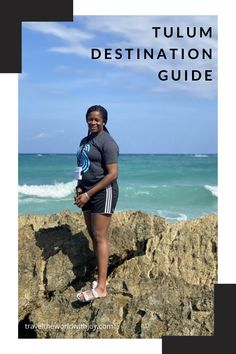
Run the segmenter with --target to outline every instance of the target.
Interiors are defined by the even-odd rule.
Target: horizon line
[[[122,155],[197,155],[195,154],[204,155],[218,155],[218,152],[211,153],[205,152],[192,152],[170,153],[166,153],[146,152],[144,153],[140,152],[136,153],[132,152],[123,152],[119,154]],[[76,152],[28,152],[26,153],[22,152],[18,152],[18,155],[34,155],[39,154],[46,155],[50,154],[51,155],[55,154],[56,155],[76,155]]]

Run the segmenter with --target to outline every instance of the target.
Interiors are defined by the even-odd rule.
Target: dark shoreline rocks
[[[110,244],[108,296],[104,299],[99,299],[90,304],[80,305],[76,299],[76,293],[82,288],[88,288],[96,273],[96,266],[91,241],[85,226],[82,214],[65,211],[57,214],[41,216],[19,216],[19,337],[29,338],[159,338],[165,335],[209,336],[213,335],[213,319],[214,311],[213,296],[214,284],[217,280],[217,215],[209,215],[193,220],[171,223],[160,217],[138,211],[117,212],[113,215],[109,236]]]

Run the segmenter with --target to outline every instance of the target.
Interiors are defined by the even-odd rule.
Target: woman
[[[98,279],[96,288],[79,293],[77,295],[78,300],[84,302],[88,302],[98,298],[107,297],[106,286],[108,262],[109,253],[108,246],[108,231],[113,211],[114,212],[118,197],[118,183],[117,185],[119,147],[110,135],[106,127],[108,116],[106,109],[98,104],[89,108],[86,114],[86,119],[88,126],[88,133],[87,137],[83,138],[80,144],[80,148],[77,154],[77,163],[79,172],[75,198],[75,204],[82,208],[85,221],[90,237],[92,238],[94,251],[96,257],[98,269]]]

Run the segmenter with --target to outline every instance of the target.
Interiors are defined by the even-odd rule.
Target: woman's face
[[[103,119],[101,113],[97,111],[93,111],[91,112],[90,112],[87,119],[87,123],[89,128],[89,131],[92,133],[98,133],[102,131],[103,131]]]

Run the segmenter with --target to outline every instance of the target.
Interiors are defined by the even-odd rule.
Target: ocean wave
[[[208,157],[208,155],[204,154],[195,154],[194,157]]]
[[[165,188],[169,186],[166,184],[157,185],[147,184],[145,185],[140,183],[140,184],[132,186],[121,185],[118,187],[127,191],[131,190],[135,190],[134,191],[141,188],[145,190],[148,189],[161,189],[163,187]]]
[[[26,198],[24,199],[20,199],[18,200],[19,204],[23,204],[21,205],[34,203],[38,204],[41,203],[45,203],[45,199],[31,198]]]
[[[40,197],[47,198],[47,197],[52,198],[64,198],[70,195],[73,191],[76,185],[76,181],[74,179],[73,181],[66,183],[57,183],[53,185],[26,185],[26,184],[18,186],[18,190],[20,194],[24,195]]]
[[[166,210],[156,210],[159,216],[163,217],[168,220],[173,221],[186,221],[188,219],[186,214],[182,213],[173,212]]]
[[[135,192],[135,195],[150,195],[150,192],[148,191],[139,191]]]
[[[215,195],[213,196],[218,197],[218,187],[217,186],[205,185],[204,187],[212,193],[212,195]]]

